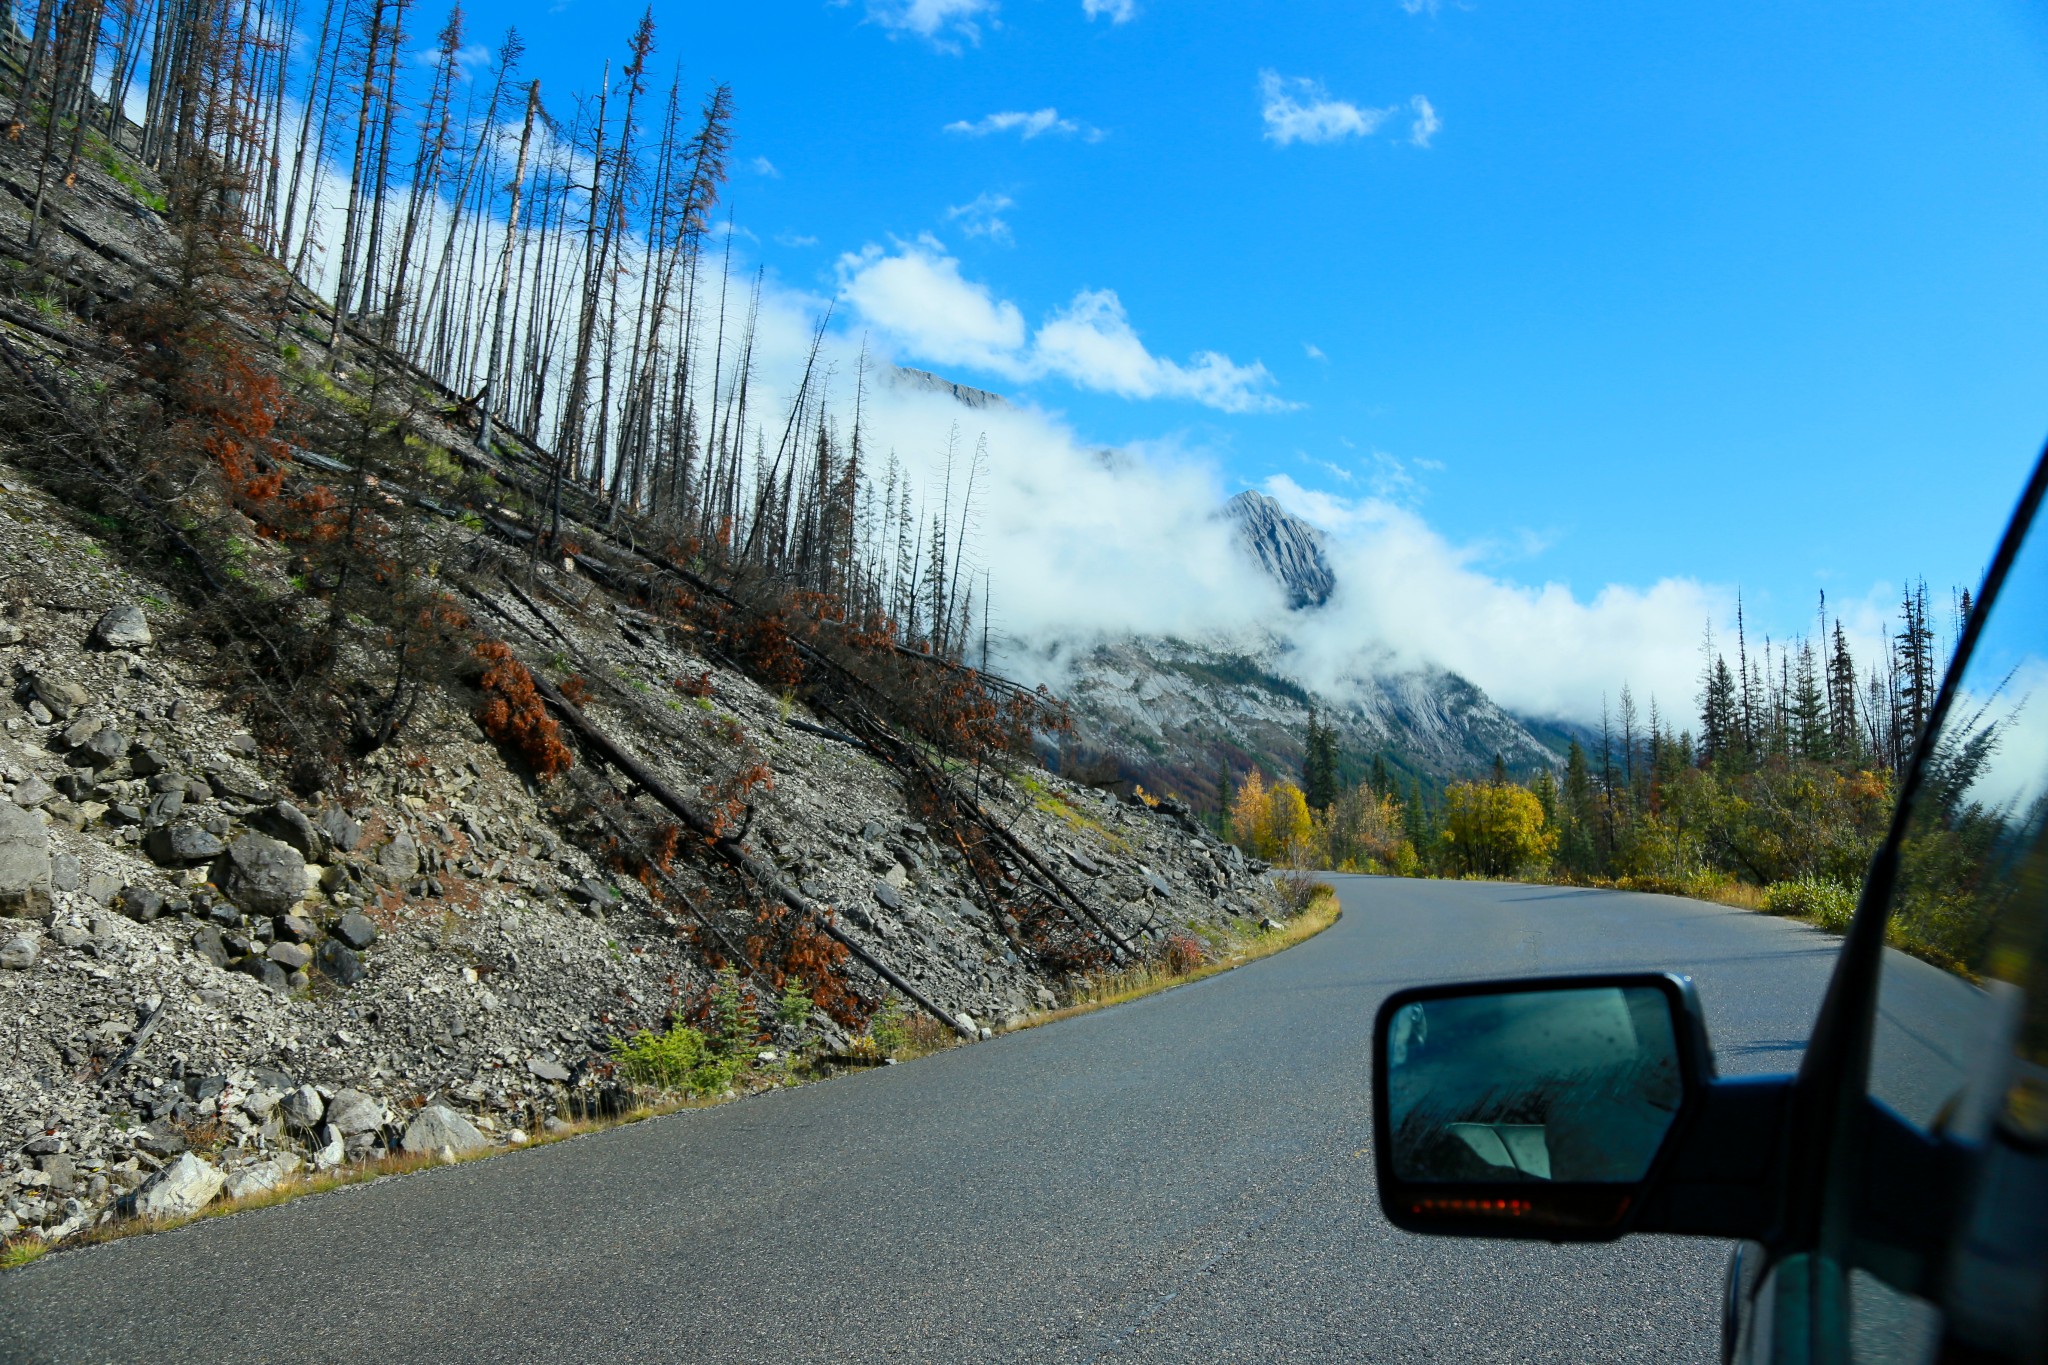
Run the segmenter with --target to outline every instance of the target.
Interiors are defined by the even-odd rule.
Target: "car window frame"
[[[1856,911],[1842,945],[1794,1083],[1786,1135],[1783,1226],[1775,1241],[1783,1252],[1816,1252],[1845,1280],[1852,1263],[1858,1176],[1866,1136],[1864,1122],[1884,951],[1898,874],[1901,845],[1922,786],[1930,749],[1926,741],[1941,732],[1982,633],[2028,534],[2048,534],[2039,517],[2048,489],[2048,447],[2040,453],[2003,532],[1902,778],[1888,828],[1867,869]],[[1814,1293],[1839,1302],[1816,1275]],[[1834,1317],[1831,1311],[1818,1311],[1810,1321]]]

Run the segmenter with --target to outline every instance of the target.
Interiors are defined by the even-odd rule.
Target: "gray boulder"
[[[263,804],[273,801],[275,796],[271,789],[259,779],[243,771],[229,767],[209,768],[207,780],[213,791],[244,803]]]
[[[352,1089],[344,1089],[335,1093],[327,1103],[325,1113],[326,1121],[345,1138],[361,1133],[373,1132],[383,1125],[383,1107],[365,1094]]]
[[[278,916],[274,925],[274,933],[279,938],[292,943],[309,944],[317,939],[319,930],[311,920],[296,914]]]
[[[95,731],[74,749],[67,760],[76,766],[89,766],[95,769],[104,769],[125,756],[130,744],[129,738],[110,726],[104,726]]]
[[[903,902],[901,895],[897,888],[887,881],[879,881],[874,884],[872,893],[876,901],[892,911],[901,910]]]
[[[288,972],[303,970],[311,963],[314,951],[302,944],[286,941],[277,941],[270,945],[265,956]]]
[[[445,1149],[459,1155],[489,1145],[489,1140],[463,1116],[445,1105],[433,1104],[422,1109],[407,1125],[402,1138],[402,1148],[409,1152],[439,1152]]]
[[[290,990],[289,974],[280,964],[265,957],[250,955],[242,958],[236,965],[237,970],[256,979],[274,994],[283,995]]]
[[[118,908],[130,918],[143,923],[152,922],[161,915],[163,907],[163,900],[160,894],[148,888],[129,885],[121,889],[117,897]]]
[[[182,1134],[167,1124],[158,1123],[134,1132],[131,1141],[136,1149],[158,1158],[167,1160],[189,1150],[189,1144]]]
[[[279,1107],[285,1122],[294,1129],[309,1132],[321,1121],[325,1112],[325,1103],[312,1085],[302,1085],[284,1095]]]
[[[218,968],[224,969],[229,965],[230,957],[218,927],[211,924],[202,924],[195,929],[191,943],[192,950]]]
[[[33,967],[38,958],[39,948],[37,940],[34,936],[25,933],[15,935],[0,946],[0,969],[23,971]]]
[[[196,864],[209,861],[220,856],[225,850],[221,840],[199,824],[189,821],[179,821],[150,831],[145,840],[145,847],[150,856],[160,864],[176,866]]]
[[[0,916],[37,919],[51,910],[52,864],[47,830],[36,816],[13,803],[0,803]]]
[[[361,913],[352,911],[341,916],[332,929],[333,935],[353,950],[365,950],[374,944],[378,936],[378,931],[373,921]]]
[[[147,647],[154,641],[142,609],[134,603],[121,603],[112,607],[100,618],[93,631],[93,638],[108,649],[141,649]]]
[[[219,1195],[225,1183],[225,1178],[220,1171],[199,1157],[187,1152],[175,1159],[138,1191],[133,1200],[133,1211],[136,1216],[147,1218],[182,1218],[194,1216]]]
[[[223,893],[248,914],[276,915],[288,912],[303,899],[308,889],[305,860],[298,850],[281,841],[258,834],[246,834],[229,846],[218,880]]]
[[[300,809],[288,801],[281,800],[252,818],[251,823],[295,850],[307,861],[318,861],[324,853],[325,844],[321,832]]]
[[[329,939],[322,942],[315,951],[314,964],[317,969],[342,987],[349,987],[364,979],[367,973],[358,955],[338,940]]]
[[[387,884],[398,884],[416,877],[420,869],[419,851],[416,843],[408,831],[401,829],[377,851],[375,857],[376,871],[379,878]]]
[[[15,787],[12,798],[14,804],[25,809],[34,809],[46,803],[55,797],[56,793],[50,785],[39,776],[31,775]]]
[[[29,677],[32,696],[57,720],[66,720],[87,703],[90,695],[85,688],[73,680],[47,670],[38,670]]]
[[[236,1170],[226,1176],[223,1193],[230,1200],[238,1200],[273,1190],[300,1168],[302,1162],[298,1156],[286,1153],[270,1157]]]
[[[353,852],[359,845],[363,836],[362,826],[337,807],[330,807],[320,813],[316,821],[320,830],[335,848],[343,852]]]

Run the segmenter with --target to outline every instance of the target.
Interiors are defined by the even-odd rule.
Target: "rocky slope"
[[[139,1212],[177,1212],[211,1189],[246,1193],[294,1169],[398,1150],[512,1141],[610,1095],[608,1040],[641,1027],[661,1027],[679,1002],[711,985],[701,959],[639,882],[614,874],[589,824],[563,821],[563,792],[523,777],[480,733],[460,695],[434,697],[408,745],[374,754],[341,790],[309,802],[286,789],[289,754],[261,752],[208,679],[208,659],[165,587],[117,565],[63,507],[11,473],[0,496],[0,664],[14,684],[0,733],[0,1015],[11,1040],[0,1071],[0,1234],[64,1235],[107,1215],[124,1194]],[[544,633],[601,687],[585,708],[673,781],[694,788],[741,757],[768,767],[747,843],[837,913],[851,936],[975,1028],[1000,1028],[1059,998],[1061,978],[1017,955],[949,857],[911,813],[898,775],[737,673],[670,642],[570,574],[544,574],[553,609],[494,602],[506,637]],[[1040,776],[987,774],[983,799],[1131,940],[1268,913],[1268,891],[1243,858],[1199,834],[1184,814],[1124,803]],[[821,1014],[772,1038],[766,1051],[845,1041]],[[679,709],[641,701],[682,676],[701,694]]]
[[[62,1237],[122,1213],[187,1214],[222,1194],[252,1194],[300,1167],[525,1140],[536,1128],[627,1102],[611,1041],[699,1016],[731,939],[773,929],[775,878],[861,956],[840,970],[868,1005],[908,987],[962,1033],[977,1037],[1061,999],[1072,978],[1002,907],[1042,886],[1076,932],[1150,954],[1174,937],[1255,922],[1278,909],[1260,868],[1201,833],[1186,810],[1116,800],[1038,771],[984,767],[960,779],[1015,846],[992,893],[923,810],[901,761],[743,670],[696,628],[619,587],[647,565],[586,555],[536,561],[511,549],[519,514],[501,503],[474,510],[419,496],[414,563],[481,633],[527,659],[546,686],[577,684],[579,713],[617,752],[571,737],[576,766],[547,782],[484,735],[476,677],[435,676],[396,741],[315,783],[300,753],[249,734],[232,641],[189,581],[173,581],[118,520],[79,512],[39,454],[0,472],[0,879],[0,1237]],[[86,300],[134,288],[164,244],[163,224],[94,166],[51,199],[65,228],[38,267]],[[87,318],[53,294],[0,302],[0,339],[82,387],[119,382],[118,361]],[[731,794],[740,825],[726,840],[761,878],[686,846],[649,864],[641,834],[660,818],[650,781],[708,804]],[[851,1042],[825,1011],[777,1025],[770,1008],[744,1089],[785,1083],[791,1053],[833,1058]],[[293,554],[243,526],[231,571],[292,602]],[[426,394],[412,419],[420,440],[460,447]],[[0,258],[20,250],[20,198],[0,195]],[[300,477],[347,468],[319,449],[297,454]],[[478,481],[509,502],[512,471],[500,464]],[[771,1008],[772,981],[742,979]]]

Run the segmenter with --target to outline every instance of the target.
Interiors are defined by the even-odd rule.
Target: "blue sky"
[[[775,2],[658,12],[660,70],[680,59],[689,85],[730,80],[739,106],[732,204],[773,276],[889,333],[897,357],[1055,409],[1088,441],[1162,441],[1219,463],[1226,483],[1259,484],[1276,475],[1337,498],[1391,497],[1496,578],[1578,593],[1680,577],[1742,591],[1780,632],[1808,621],[1816,588],[1853,601],[1920,572],[1938,585],[1973,579],[2048,425],[2048,30],[2020,4],[1517,5],[1383,0],[1255,6],[1068,0]],[[571,0],[470,12],[478,40],[516,23],[552,104],[595,85],[600,62],[618,58],[639,6]],[[1143,343],[1117,392],[1084,375],[1124,325]],[[961,299],[984,310],[979,319],[939,315]]]

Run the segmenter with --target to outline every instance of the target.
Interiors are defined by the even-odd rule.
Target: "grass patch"
[[[1170,988],[1222,973],[1302,943],[1334,924],[1342,913],[1336,894],[1328,885],[1318,884],[1305,910],[1269,930],[1254,926],[1228,933],[1220,945],[1209,947],[1194,959],[1170,948],[1163,958],[1086,976],[1065,1005],[1028,1016],[1020,1028],[1037,1027],[1151,995]]]
[[[168,205],[162,196],[150,190],[143,182],[132,167],[110,146],[100,144],[98,162],[108,175],[130,192],[133,197],[159,215],[168,214]]]
[[[35,1237],[19,1237],[0,1245],[0,1270],[14,1269],[32,1263],[53,1248],[50,1242]]]
[[[1036,811],[1059,819],[1074,835],[1088,833],[1121,855],[1133,851],[1130,842],[1092,817],[1079,810],[1027,772],[1019,772],[1016,778],[1030,796]]]

